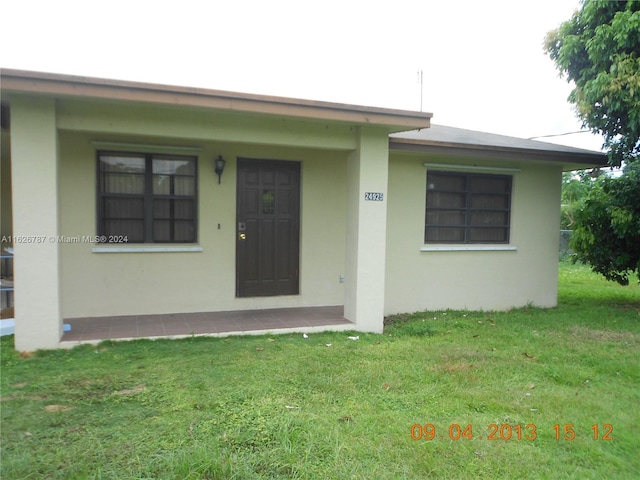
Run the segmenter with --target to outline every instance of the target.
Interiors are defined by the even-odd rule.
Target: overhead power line
[[[545,135],[530,137],[527,139],[531,140],[539,138],[542,138],[555,137],[568,135],[580,133],[591,133],[591,131],[589,130],[579,130],[581,131],[576,131],[557,134],[553,134]]]

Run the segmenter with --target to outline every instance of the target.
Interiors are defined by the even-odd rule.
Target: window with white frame
[[[107,242],[113,240],[120,243],[125,236],[128,243],[195,243],[197,238],[197,160],[195,156],[97,151],[97,162],[98,195],[97,202],[98,235],[107,237]]]
[[[511,204],[512,177],[508,175],[501,175],[439,171],[427,171],[427,187],[424,243],[429,244],[439,243],[448,244],[509,244]]]

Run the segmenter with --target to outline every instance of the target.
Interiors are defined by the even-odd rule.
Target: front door
[[[300,166],[299,162],[262,160],[238,159],[237,190],[236,258],[237,280],[236,295],[240,297],[294,295],[299,293],[299,214],[300,192]]]

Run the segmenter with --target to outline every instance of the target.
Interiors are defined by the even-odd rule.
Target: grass
[[[331,479],[504,478],[636,478],[640,468],[640,286],[621,287],[600,279],[584,267],[562,263],[560,271],[560,306],[555,309],[523,308],[504,313],[451,311],[419,313],[388,318],[384,335],[359,334],[359,341],[348,340],[349,333],[268,336],[122,342],[105,342],[97,346],[82,346],[69,351],[41,351],[30,357],[14,351],[12,337],[2,337],[1,420],[2,461],[0,476],[7,479],[75,478],[248,479],[287,478]],[[473,439],[459,437],[470,424]],[[612,441],[603,440],[610,424]],[[424,440],[434,425],[434,440]],[[593,440],[592,426],[597,425],[598,440]],[[496,428],[495,442],[486,438]],[[577,438],[565,441],[573,429]]]

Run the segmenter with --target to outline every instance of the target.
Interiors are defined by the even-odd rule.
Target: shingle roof
[[[601,154],[601,152],[577,148],[545,142],[483,132],[440,125],[436,125],[432,123],[430,128],[391,134],[390,137],[421,141],[422,142],[434,142],[438,144],[454,144],[476,146],[501,147],[517,149],[550,151],[583,154]]]
[[[499,156],[503,158],[510,156],[521,158],[528,158],[560,160],[569,164],[579,163],[585,168],[606,165],[606,155],[600,152],[545,142],[483,132],[440,125],[436,125],[432,123],[430,128],[390,134],[390,150],[402,150],[477,155],[482,152],[487,156]]]

